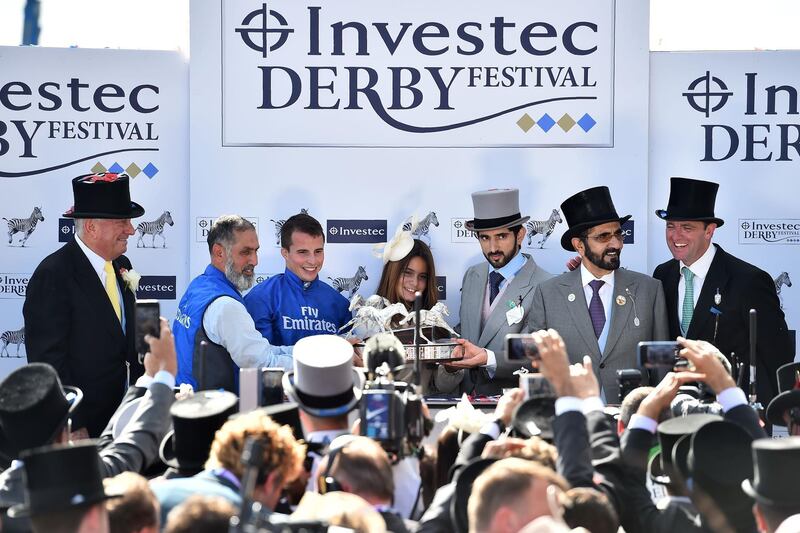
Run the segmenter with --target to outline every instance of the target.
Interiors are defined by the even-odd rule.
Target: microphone
[[[749,333],[750,361],[749,384],[749,399],[751,406],[759,410],[763,408],[757,401],[756,368],[756,352],[757,330],[757,311],[754,309],[749,309]]]
[[[420,384],[421,364],[420,342],[421,332],[421,320],[422,298],[421,291],[416,291],[415,294],[414,304],[415,322],[415,353],[416,355],[413,368],[414,370],[413,383],[418,386]],[[435,330],[435,327],[431,327],[432,331]]]
[[[625,291],[629,296],[633,304],[634,310],[634,325],[637,327],[641,326],[640,325],[640,319],[639,319],[635,300],[634,296],[629,289],[629,288],[626,287]]]
[[[366,343],[364,348],[363,355],[364,363],[367,368],[370,375],[375,375],[376,371],[385,363],[390,370],[402,365],[405,363],[405,349],[400,340],[394,335],[390,333],[380,333],[369,338]]]

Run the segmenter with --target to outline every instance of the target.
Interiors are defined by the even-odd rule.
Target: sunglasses
[[[587,237],[592,239],[599,243],[604,244],[610,242],[614,238],[618,239],[621,243],[624,239],[624,235],[621,229],[614,232],[604,232],[597,235],[587,236]]]

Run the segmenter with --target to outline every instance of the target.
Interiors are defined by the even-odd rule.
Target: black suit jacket
[[[751,308],[757,310],[757,359],[758,399],[765,407],[777,393],[776,370],[782,365],[792,361],[793,355],[784,314],[781,309],[772,278],[764,271],[727,253],[716,244],[717,250],[699,296],[686,337],[710,342],[729,358],[732,351],[740,361],[745,361],[745,373],[749,369],[749,312]],[[681,334],[678,313],[678,286],[680,277],[679,262],[673,259],[658,266],[652,275],[663,283],[669,320],[670,335],[673,339]],[[717,329],[715,334],[715,316],[711,311],[712,306],[720,310]],[[720,304],[716,305],[714,300],[718,289],[721,299]]]
[[[626,462],[635,476],[628,492],[629,504],[638,516],[644,531],[660,533],[668,533],[674,531],[697,532],[710,530],[702,525],[703,519],[698,520],[683,506],[672,505],[663,510],[657,509],[644,486],[647,469],[648,452],[656,437],[649,432],[641,429],[633,429],[625,431],[621,440],[621,449]],[[742,426],[754,439],[763,438],[767,436],[760,426],[758,417],[754,410],[747,405],[740,405],[724,413],[724,419]]]
[[[120,268],[131,269],[130,261],[123,255],[112,262],[123,298],[126,327],[124,332],[104,288],[86,256],[74,239],[43,260],[33,274],[28,284],[23,311],[26,334],[25,339],[28,361],[49,363],[56,369],[63,384],[77,386],[84,392],[84,398],[73,417],[73,428],[86,427],[93,438],[99,436],[119,404],[128,383],[126,363],[130,364],[130,378],[133,382],[143,371],[134,347],[135,317],[134,312],[135,296],[119,275]]]
[[[635,474],[622,459],[619,440],[613,421],[601,411],[593,411],[586,415],[577,411],[568,411],[556,417],[553,423],[554,441],[559,453],[558,458],[558,472],[574,487],[585,487],[594,488],[604,493],[616,510],[621,525],[627,533],[635,533],[647,531],[643,526],[635,508],[631,503],[636,500],[633,492],[639,492],[639,497],[649,499],[649,494],[644,484],[638,484]]]

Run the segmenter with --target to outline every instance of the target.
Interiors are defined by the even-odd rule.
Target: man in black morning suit
[[[733,352],[739,361],[746,361],[745,372],[749,364],[749,309],[757,309],[757,338],[756,355],[757,361],[758,399],[765,407],[777,393],[776,371],[780,366],[791,361],[793,353],[783,312],[780,307],[773,280],[766,272],[727,253],[718,245],[711,243],[715,229],[723,225],[723,220],[713,215],[718,184],[699,180],[673,177],[667,209],[656,211],[656,215],[666,221],[666,241],[673,258],[655,268],[653,276],[663,282],[671,337],[681,336],[692,339],[706,340],[715,346],[729,359]],[[691,298],[687,298],[687,280]]]
[[[76,219],[75,238],[41,262],[29,281],[23,310],[26,332],[26,348],[29,362],[43,362],[51,364],[57,371],[64,385],[78,386],[84,393],[84,400],[73,417],[73,429],[87,428],[90,437],[98,437],[120,402],[128,384],[134,382],[144,371],[138,360],[134,343],[135,320],[134,313],[136,279],[129,260],[123,254],[127,248],[127,240],[135,231],[129,219],[144,215],[144,208],[130,200],[128,175],[106,173],[78,177],[72,180],[74,207],[63,216]]]

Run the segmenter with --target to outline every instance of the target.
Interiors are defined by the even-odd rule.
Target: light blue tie
[[[686,336],[692,319],[694,306],[694,290],[693,283],[694,273],[687,267],[682,267],[681,271],[685,281],[685,292],[682,307],[681,329],[684,336]]]

